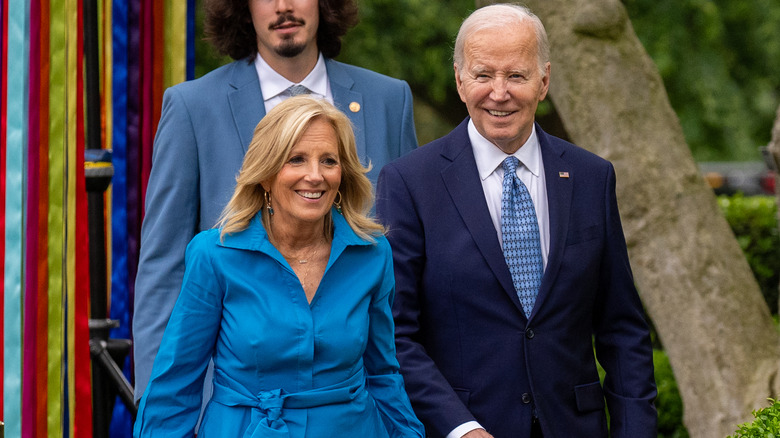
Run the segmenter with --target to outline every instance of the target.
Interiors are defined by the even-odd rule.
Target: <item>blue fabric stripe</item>
[[[21,419],[22,313],[21,290],[22,268],[22,245],[23,225],[22,221],[24,162],[27,134],[29,43],[29,0],[15,0],[9,2],[7,13],[8,26],[7,45],[8,66],[7,73],[7,97],[6,120],[7,124],[6,161],[5,248],[4,279],[4,387],[3,393],[5,432],[6,437],[12,438],[21,437]]]
[[[112,41],[113,61],[112,70],[113,116],[112,139],[112,162],[114,170],[112,181],[112,267],[111,290],[112,295],[110,318],[119,321],[120,325],[111,331],[111,338],[130,339],[130,310],[131,304],[128,262],[127,190],[127,105],[128,81],[128,0],[113,0],[112,11]],[[110,436],[119,438],[132,436],[132,417],[118,396],[114,406],[110,428]],[[118,364],[129,381],[131,381],[131,363],[129,355],[124,362]]]

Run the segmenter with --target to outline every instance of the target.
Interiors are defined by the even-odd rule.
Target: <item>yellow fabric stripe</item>
[[[49,188],[48,241],[48,264],[49,268],[48,285],[48,340],[48,383],[47,416],[47,436],[51,438],[62,438],[62,418],[63,395],[62,366],[64,333],[63,332],[63,248],[64,243],[63,226],[63,196],[65,155],[64,157],[66,121],[65,112],[66,44],[67,32],[65,16],[65,0],[50,0],[50,50],[49,99],[50,103],[49,124]]]
[[[187,42],[187,1],[181,0],[165,0],[165,22],[166,26],[165,39],[164,89],[186,80]]]
[[[76,312],[75,301],[75,295],[76,225],[76,169],[77,125],[79,118],[77,103],[78,89],[77,80],[78,64],[78,24],[79,4],[78,0],[66,0],[66,20],[68,24],[66,72],[67,83],[66,100],[67,111],[66,144],[67,163],[65,169],[67,177],[66,188],[66,236],[65,245],[67,310],[67,352],[68,362],[67,373],[69,421],[69,436],[75,436],[76,400],[76,392],[74,359],[76,355],[75,344],[75,318]]]
[[[103,84],[103,100],[102,109],[104,120],[104,149],[112,149],[113,119],[113,45],[112,36],[113,0],[104,0],[104,5],[102,11],[104,29],[103,34],[103,49],[101,52],[104,56],[102,62],[102,71],[104,72],[101,83]],[[111,308],[112,262],[112,251],[110,246],[112,241],[112,195],[111,186],[106,190],[105,205],[107,213],[105,222],[106,226],[106,240],[109,250],[106,251],[107,281],[106,290],[108,294],[109,309]]]

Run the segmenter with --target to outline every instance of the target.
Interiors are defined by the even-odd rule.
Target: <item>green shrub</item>
[[[683,405],[675,379],[667,356],[664,351],[656,349],[653,352],[653,358],[655,373],[655,379],[658,390],[658,396],[655,403],[658,414],[658,438],[688,438],[689,434],[683,423]]]
[[[753,411],[754,421],[750,423],[745,423],[740,425],[733,436],[730,435],[728,438],[780,438],[780,400],[774,400],[769,398],[770,406],[760,409],[757,411]]]
[[[683,405],[675,379],[666,353],[662,350],[654,348],[653,352],[654,372],[654,376],[658,391],[658,395],[656,399],[655,404],[658,415],[658,438],[689,438],[689,434],[683,423]],[[599,363],[598,371],[603,385],[605,372]]]
[[[744,253],[772,314],[778,314],[778,285],[780,281],[780,234],[778,230],[776,198],[769,196],[752,196],[746,197],[741,194],[737,194],[732,196],[722,195],[718,197],[718,202]]]

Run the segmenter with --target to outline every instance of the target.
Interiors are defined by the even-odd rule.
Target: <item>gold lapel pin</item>
[[[359,103],[354,101],[349,104],[349,109],[354,113],[355,113],[359,112],[361,107]]]
[[[569,178],[569,173],[567,172],[559,172],[559,177],[562,178]]]

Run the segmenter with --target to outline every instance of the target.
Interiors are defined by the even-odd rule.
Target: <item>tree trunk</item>
[[[767,149],[770,154],[770,158],[774,164],[775,180],[775,192],[778,208],[777,214],[778,220],[778,225],[780,228],[780,107],[779,105],[776,118],[772,132],[771,139]],[[780,308],[780,296],[778,299],[778,308]]]
[[[685,407],[684,422],[692,437],[722,437],[734,432],[738,424],[752,419],[751,410],[766,406],[766,397],[780,395],[780,338],[755,280],[731,230],[718,207],[713,193],[703,180],[684,139],[681,126],[669,102],[660,75],[635,34],[620,0],[528,0],[524,2],[542,19],[550,36],[552,64],[550,96],[572,141],[615,163],[618,180],[618,197],[635,279],[644,303],[672,364]],[[496,2],[487,0],[477,0],[477,7]]]

